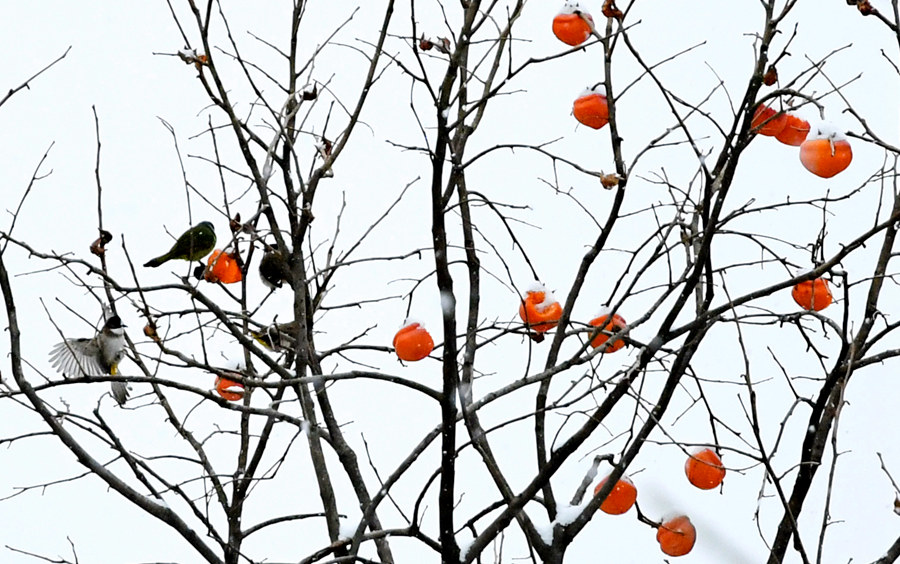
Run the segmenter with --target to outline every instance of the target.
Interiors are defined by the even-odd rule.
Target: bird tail
[[[123,406],[129,398],[130,393],[129,386],[125,382],[113,381],[111,384],[111,392],[115,400],[119,406]]]
[[[272,335],[267,332],[258,332],[250,329],[250,334],[255,340],[266,348],[270,350],[274,350],[275,346],[276,338]]]
[[[155,268],[166,262],[169,258],[168,253],[159,257],[153,259],[144,264],[144,267],[151,267]]]

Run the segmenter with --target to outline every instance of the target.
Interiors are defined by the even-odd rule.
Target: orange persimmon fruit
[[[593,90],[585,90],[575,101],[573,107],[573,115],[579,122],[594,129],[600,129],[608,123],[609,119],[609,115],[607,97]]]
[[[688,517],[684,515],[679,515],[666,520],[658,527],[657,534],[657,540],[662,551],[669,556],[682,556],[688,554],[692,549],[696,540],[696,530]]]
[[[783,129],[775,136],[777,140],[785,144],[793,146],[799,146],[805,141],[810,130],[810,125],[807,121],[792,114],[785,114],[785,124]]]
[[[428,332],[420,323],[408,321],[396,334],[393,340],[393,346],[398,357],[402,360],[412,362],[421,360],[428,356],[434,348],[434,343],[432,337]]]
[[[230,253],[226,253],[221,250],[215,250],[209,257],[207,266],[204,272],[204,279],[210,283],[221,282],[225,284],[240,282],[242,279],[242,275],[240,267],[234,255]]]
[[[554,18],[552,24],[552,29],[555,36],[563,42],[571,46],[577,46],[585,42],[591,35],[594,27],[594,23],[590,14],[581,8],[578,2],[567,1],[561,10]]]
[[[845,136],[831,124],[826,122],[817,125],[806,140],[800,146],[800,161],[807,170],[822,178],[830,178],[846,169],[852,161],[852,152],[851,147]]]
[[[224,399],[228,401],[240,401],[244,395],[244,384],[219,376],[216,377],[215,386],[216,392]]]
[[[606,308],[590,321],[590,325],[594,327],[602,327],[604,331],[612,333],[616,332],[626,327],[627,323],[622,317],[617,314],[613,315],[612,320],[608,321],[610,311]],[[625,346],[625,341],[621,339],[617,339],[606,346],[605,353],[611,353],[616,352]],[[591,344],[592,348],[597,348],[603,345],[610,337],[604,333],[600,333],[592,339]]]
[[[637,492],[636,488],[629,478],[622,476],[615,485],[599,508],[604,512],[611,515],[618,515],[626,513],[635,503],[637,496]],[[597,484],[594,490],[594,495],[596,495],[607,481],[608,475]]]
[[[810,311],[820,311],[828,307],[833,301],[833,296],[830,290],[827,280],[820,278],[804,281],[795,285],[792,290],[792,296],[795,302],[803,308]]]
[[[529,325],[531,329],[537,333],[543,333],[555,327],[562,314],[562,308],[551,292],[541,285],[537,284],[527,291],[525,299],[520,304],[519,315],[523,322]]]
[[[725,476],[726,471],[722,464],[721,459],[716,452],[709,448],[702,448],[690,454],[685,464],[685,473],[691,484],[700,489],[707,490],[716,488],[721,484]]]
[[[751,127],[757,130],[758,134],[766,136],[776,136],[781,133],[787,123],[786,114],[780,114],[774,109],[768,106],[760,105],[756,109],[751,123]]]
[[[813,139],[804,141],[800,147],[800,159],[805,168],[814,174],[823,178],[830,178],[846,169],[852,160],[852,151],[848,141],[844,140]]]

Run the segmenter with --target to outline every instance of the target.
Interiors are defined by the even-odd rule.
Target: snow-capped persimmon
[[[573,107],[573,115],[579,122],[594,129],[600,129],[608,123],[609,119],[608,103],[605,95],[593,90],[585,90],[575,101]]]
[[[216,392],[224,399],[228,401],[240,401],[244,395],[244,386],[242,383],[234,381],[224,377],[218,376],[216,377],[215,386]]]
[[[627,323],[622,317],[617,314],[613,315],[611,321],[608,320],[610,312],[608,308],[604,308],[595,318],[590,321],[590,325],[594,327],[602,327],[605,332],[614,333],[626,327]],[[612,353],[617,351],[625,346],[625,341],[621,339],[617,339],[607,345],[605,349],[605,353]],[[600,333],[592,339],[591,344],[592,348],[597,348],[603,345],[610,337],[604,333]]]
[[[756,108],[751,124],[752,129],[756,129],[758,134],[766,136],[775,136],[781,133],[787,123],[786,114],[780,114],[774,109],[768,106],[760,105]]]
[[[812,280],[807,280],[796,284],[792,290],[792,296],[795,302],[803,308],[810,311],[820,311],[828,307],[833,301],[833,296],[830,290],[827,280],[821,278],[817,278]]]
[[[721,459],[716,452],[709,448],[702,448],[690,454],[685,464],[685,472],[687,477],[691,484],[700,489],[707,490],[716,488],[721,484],[725,476],[726,471],[722,464]]]
[[[785,144],[793,146],[799,146],[805,141],[810,130],[810,125],[807,121],[792,114],[785,114],[785,123],[783,129],[775,136],[777,140]]]
[[[557,15],[553,18],[552,28],[554,35],[563,42],[571,46],[576,46],[585,42],[591,35],[594,28],[594,23],[590,14],[579,6],[579,2],[567,1]]]
[[[215,250],[209,257],[207,266],[204,272],[204,279],[210,283],[221,282],[225,284],[240,282],[242,278],[241,270],[239,265],[233,254],[224,252],[220,250]]]
[[[637,492],[636,488],[629,478],[622,476],[617,482],[607,497],[599,508],[604,512],[611,515],[618,515],[626,513],[634,504],[637,496]],[[596,495],[607,481],[608,476],[602,479],[597,485],[594,490],[594,495]]]
[[[846,169],[852,161],[852,152],[851,147],[845,136],[830,123],[824,122],[819,124],[813,129],[808,137],[800,146],[800,160],[804,167],[814,174],[823,178],[830,178]]]
[[[852,150],[847,140],[839,140],[816,139],[804,141],[800,148],[800,159],[805,168],[814,174],[823,178],[830,178],[846,169],[852,160]]]
[[[657,534],[657,540],[662,551],[667,555],[676,557],[688,554],[692,549],[696,540],[696,530],[688,517],[684,515],[679,515],[666,520],[658,527]]]
[[[530,325],[531,329],[537,333],[543,333],[555,327],[562,314],[562,308],[551,292],[542,285],[536,284],[526,292],[526,297],[521,303],[519,309],[519,315],[523,322]]]
[[[434,343],[432,337],[424,327],[418,322],[407,322],[396,334],[393,340],[393,346],[398,357],[402,360],[412,362],[423,359],[429,355],[434,348]]]

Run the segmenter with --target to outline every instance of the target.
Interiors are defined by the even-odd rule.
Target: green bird
[[[176,259],[192,261],[201,259],[213,250],[217,241],[213,224],[208,221],[204,221],[184,232],[167,253],[147,262],[143,267],[157,267],[170,260]]]

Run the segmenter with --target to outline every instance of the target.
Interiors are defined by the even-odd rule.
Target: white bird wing
[[[105,374],[103,369],[98,362],[99,346],[95,339],[79,338],[81,339],[68,339],[54,346],[50,353],[50,359],[53,367],[65,376],[79,376],[83,375],[92,376]]]

